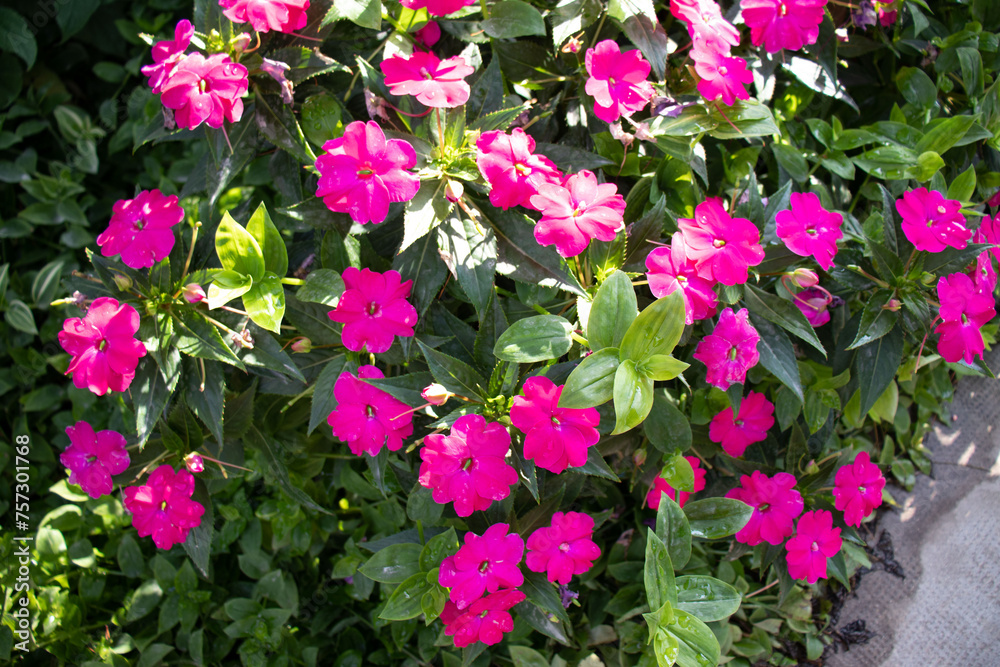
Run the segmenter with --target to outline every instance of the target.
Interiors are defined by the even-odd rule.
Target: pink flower
[[[60,344],[72,357],[66,372],[67,376],[72,374],[74,385],[78,388],[86,388],[98,395],[106,394],[109,390],[122,392],[128,388],[134,378],[139,358],[146,354],[146,346],[133,338],[139,327],[141,317],[131,305],[121,304],[113,298],[101,297],[94,300],[84,318],[69,318],[64,321],[63,330],[58,335]]]
[[[832,528],[832,513],[825,510],[817,510],[804,513],[798,521],[795,535],[786,542],[788,573],[793,579],[802,580],[811,584],[827,576],[827,560],[838,553],[842,545],[839,528]]]
[[[384,378],[384,373],[373,365],[359,367],[357,377],[348,372],[341,373],[334,386],[334,394],[338,405],[330,414],[327,420],[335,437],[347,443],[353,454],[360,456],[365,452],[374,457],[379,454],[384,444],[391,451],[398,451],[413,431],[412,413],[406,405],[389,394],[363,381],[367,378]]]
[[[524,578],[519,566],[524,550],[524,540],[516,533],[508,534],[508,523],[493,524],[481,537],[469,531],[465,534],[464,545],[452,556],[448,556],[442,561],[438,580],[441,585],[451,589],[449,598],[459,610],[464,609],[483,596],[486,590],[493,594],[501,588],[515,588],[523,584]]]
[[[573,575],[582,574],[589,570],[601,554],[600,548],[592,540],[594,519],[587,514],[576,512],[554,512],[550,526],[536,529],[528,539],[527,545],[528,551],[526,562],[528,569],[534,572],[546,572],[548,580],[553,583],[569,584]]]
[[[685,244],[682,236],[676,232],[670,246],[654,248],[647,256],[645,262],[649,287],[655,297],[662,298],[681,288],[685,303],[685,321],[688,325],[716,314],[717,296],[714,289],[715,281],[699,275],[693,262],[687,257]]]
[[[467,65],[463,57],[459,56],[441,60],[431,52],[413,51],[409,58],[394,56],[382,61],[381,68],[385,76],[385,82],[393,95],[412,95],[420,102],[428,107],[451,108],[463,105],[469,99],[471,88],[464,78],[474,72],[475,68]]]
[[[976,262],[970,269],[969,273],[973,278],[977,291],[987,294],[992,294],[997,284],[998,277],[993,262],[993,255],[998,252],[998,248],[994,247],[980,253],[977,257]],[[974,234],[972,239],[974,243],[996,243],[991,237],[996,238],[995,222],[986,215],[980,227]],[[996,217],[1000,220],[1000,214]]]
[[[500,642],[504,634],[513,630],[513,619],[508,610],[526,599],[526,594],[516,590],[503,590],[491,594],[474,602],[468,609],[462,612],[449,600],[440,616],[445,625],[445,635],[454,637],[454,645],[460,649],[477,641],[487,645],[493,645]]]
[[[429,21],[421,28],[412,33],[417,45],[429,49],[439,41],[442,33],[439,24],[433,21]]]
[[[898,10],[888,10],[880,7],[878,11],[879,20],[881,27],[890,27],[897,21]]]
[[[827,0],[741,0],[742,15],[746,25],[751,28],[751,38],[754,45],[759,46],[763,43],[770,54],[784,49],[797,50],[808,44],[812,44],[817,41],[820,25],[822,21]]]
[[[753,507],[754,511],[748,523],[735,536],[737,541],[754,547],[764,541],[772,545],[778,545],[793,533],[795,518],[801,514],[804,506],[801,494],[793,488],[796,483],[795,477],[788,473],[777,473],[771,478],[759,471],[754,471],[751,476],[743,475],[740,481],[741,486],[733,489],[727,493],[725,497],[739,500]]]
[[[841,467],[836,473],[833,493],[836,509],[844,512],[845,523],[850,526],[859,527],[863,519],[869,515],[882,504],[882,491],[886,482],[878,466],[871,463],[869,454],[863,451],[858,453],[853,463]]]
[[[359,270],[354,267],[349,267],[341,274],[346,288],[335,309],[328,313],[329,319],[343,324],[342,341],[346,348],[353,351],[366,350],[370,353],[384,353],[392,346],[394,336],[409,337],[414,335],[413,327],[417,320],[417,310],[406,300],[411,294],[412,280],[401,282],[401,275],[395,270],[378,273],[367,268]]]
[[[113,486],[112,476],[124,472],[130,464],[130,458],[126,448],[126,439],[119,433],[108,429],[97,433],[87,421],[78,421],[75,425],[65,428],[71,444],[60,456],[61,464],[70,469],[69,484],[77,484],[92,498],[99,498],[112,492]]]
[[[523,386],[523,396],[515,396],[510,411],[511,423],[525,434],[524,443],[524,458],[535,461],[537,466],[556,474],[563,472],[568,467],[579,467],[586,464],[588,457],[588,448],[596,444],[601,437],[596,428],[600,420],[599,412],[593,408],[579,409],[559,408],[558,404],[564,385],[556,385],[547,377],[538,376],[527,379]]]
[[[412,10],[427,9],[429,14],[433,16],[443,16],[454,13],[467,6],[476,4],[477,0],[400,0],[402,6]]]
[[[537,194],[530,196],[530,204],[543,214],[534,229],[535,238],[542,246],[553,245],[562,257],[576,257],[585,250],[591,240],[612,241],[623,226],[625,200],[617,191],[617,186],[609,183],[598,184],[596,176],[591,171],[583,170],[567,179],[564,185],[541,183],[537,186]]]
[[[699,50],[692,53],[695,63],[695,69],[700,78],[697,91],[708,101],[721,100],[723,104],[730,106],[734,104],[736,99],[745,100],[750,97],[745,85],[753,82],[753,74],[748,70],[744,59],[713,51],[703,51]]]
[[[183,286],[182,295],[185,300],[192,304],[196,304],[206,299],[206,294],[204,288],[200,285],[196,283],[189,283]]]
[[[113,207],[113,213],[108,228],[97,237],[96,242],[101,248],[101,254],[106,257],[121,254],[122,262],[133,269],[149,268],[169,255],[175,243],[172,227],[184,219],[184,211],[180,206],[176,195],[165,196],[157,189],[150,191],[141,191],[134,199],[117,201]]]
[[[499,422],[488,423],[481,415],[466,415],[457,419],[448,435],[434,434],[426,436],[420,454],[422,460],[418,480],[421,485],[432,490],[432,496],[436,503],[445,504],[453,501],[456,513],[461,517],[470,516],[474,510],[486,510],[494,500],[502,500],[510,494],[510,487],[518,482],[518,472],[504,460],[510,448],[510,435]]]
[[[149,475],[144,485],[124,488],[124,506],[133,516],[133,524],[140,538],[151,535],[156,547],[166,550],[186,540],[191,529],[200,525],[204,508],[199,502],[191,500],[195,485],[194,477],[185,469],[175,472],[170,465],[163,464]]]
[[[816,328],[829,322],[831,318],[828,308],[831,300],[827,292],[824,290],[816,288],[810,288],[793,294],[795,304],[806,318],[812,327]]]
[[[445,404],[454,394],[446,389],[443,385],[437,383],[433,383],[425,387],[421,392],[421,397],[430,405],[440,406]]]
[[[285,33],[290,33],[303,28],[308,24],[307,11],[310,5],[309,0],[219,0],[219,5],[224,9],[223,14],[231,21],[235,23],[249,23],[259,33],[274,31]]]
[[[490,131],[482,134],[476,144],[478,151],[476,161],[480,171],[491,187],[489,197],[492,205],[504,209],[519,205],[528,206],[530,197],[538,192],[538,186],[543,183],[561,181],[562,175],[554,163],[544,156],[532,154],[535,148],[534,139],[520,128],[514,128],[509,135],[499,131]]]
[[[195,29],[189,20],[183,18],[175,27],[175,40],[166,40],[157,42],[152,48],[153,64],[142,67],[141,72],[148,78],[153,94],[160,94],[163,83],[170,77],[176,64],[180,61],[189,45]]]
[[[647,495],[647,505],[654,510],[658,510],[661,502],[661,494],[665,494],[676,502],[682,508],[691,495],[705,489],[705,479],[706,471],[700,467],[700,461],[697,457],[685,456],[684,458],[691,464],[694,475],[693,492],[676,491],[662,476],[657,476]]]
[[[219,53],[206,58],[199,53],[192,53],[182,57],[161,87],[161,101],[164,106],[173,110],[175,120],[180,127],[193,129],[205,123],[214,128],[221,128],[225,119],[234,124],[242,118],[243,102],[241,98],[248,91],[248,71],[243,65],[231,62],[228,56]]]
[[[204,460],[201,455],[192,452],[185,456],[184,459],[185,466],[190,472],[196,474],[204,472]]]
[[[587,50],[585,57],[585,64],[589,77],[585,85],[585,92],[594,98],[595,103],[594,110],[596,116],[605,122],[612,123],[616,121],[622,116],[630,116],[644,108],[654,94],[654,89],[646,79],[650,73],[651,67],[637,49],[622,53],[618,44],[612,40],[603,40],[593,48]]]
[[[794,193],[790,195],[791,210],[780,211],[776,216],[776,231],[778,236],[793,253],[804,257],[813,256],[822,269],[829,270],[833,265],[833,259],[837,252],[837,241],[844,237],[841,228],[843,218],[841,214],[828,211],[823,208],[817,195],[811,193]]]
[[[752,391],[741,401],[738,415],[734,418],[733,406],[728,407],[716,415],[710,424],[709,435],[711,441],[719,443],[727,454],[734,457],[741,457],[749,445],[766,439],[768,430],[774,425],[774,405],[761,393]]]
[[[670,0],[670,11],[677,18],[686,22],[694,42],[696,50],[710,50],[720,54],[728,54],[730,47],[738,46],[740,42],[740,35],[738,30],[722,16],[718,3],[713,0]]]
[[[706,336],[700,341],[693,356],[707,366],[706,382],[724,390],[728,389],[731,384],[743,384],[747,370],[756,365],[759,360],[757,346],[760,336],[749,322],[749,313],[745,308],[736,313],[730,308],[726,308],[722,312],[713,333]]]
[[[971,278],[962,272],[939,278],[937,287],[942,323],[935,328],[934,332],[941,334],[938,344],[938,351],[947,362],[956,362],[963,358],[966,363],[972,363],[976,356],[982,357],[985,345],[980,329],[996,315],[992,293],[978,292]]]
[[[973,233],[965,227],[966,220],[960,212],[961,202],[954,200],[946,200],[938,191],[928,191],[926,187],[904,192],[902,199],[896,200],[896,208],[902,219],[901,225],[905,236],[918,251],[940,252],[948,246],[963,250]]]
[[[678,219],[678,228],[685,243],[687,257],[694,262],[701,276],[728,285],[744,284],[748,279],[748,268],[763,262],[764,254],[758,229],[751,221],[741,218],[732,218],[725,210],[720,199],[711,197],[696,207],[694,219]]]
[[[334,212],[348,213],[355,222],[364,224],[368,222],[382,223],[388,215],[389,203],[410,201],[420,188],[419,178],[406,170],[416,165],[416,154],[410,142],[399,139],[386,139],[382,129],[373,120],[366,123],[356,121],[348,124],[343,136],[326,142],[323,147],[325,153],[317,158],[316,169],[320,174],[316,196],[322,197],[327,207]]]

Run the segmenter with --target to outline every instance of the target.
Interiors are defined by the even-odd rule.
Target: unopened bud
[[[248,330],[245,329],[240,332],[233,332],[231,339],[235,345],[239,348],[253,349],[254,343],[252,336]]]
[[[184,459],[185,465],[190,472],[196,474],[204,471],[204,461],[202,457],[195,453],[189,453]]]
[[[129,290],[133,286],[133,282],[129,276],[122,274],[115,274],[113,277],[116,287],[121,291],[125,291]]]
[[[636,467],[642,467],[646,461],[647,457],[647,452],[644,448],[636,451],[633,455],[633,461]]]
[[[252,38],[250,34],[246,33],[240,33],[233,37],[230,42],[232,49],[239,53],[241,53],[246,50],[250,43]]]
[[[448,201],[454,203],[462,199],[464,192],[464,185],[459,181],[453,180],[449,180],[445,187],[445,196]]]
[[[996,207],[1000,206],[1000,189],[986,202],[991,207]]]
[[[789,274],[792,283],[798,287],[804,289],[812,287],[819,283],[819,277],[814,271],[804,268],[799,268]]]
[[[443,405],[446,401],[454,395],[443,386],[437,383],[433,383],[422,390],[421,394],[422,398],[432,405],[439,406]]]
[[[888,301],[882,308],[893,312],[899,311],[901,307],[901,302],[898,300],[893,298]]]
[[[190,283],[185,285],[182,291],[182,295],[185,300],[192,304],[197,304],[206,298],[206,294],[202,286],[196,283]]]
[[[312,351],[312,342],[309,338],[303,337],[292,343],[291,348],[293,352],[300,353],[307,353]]]

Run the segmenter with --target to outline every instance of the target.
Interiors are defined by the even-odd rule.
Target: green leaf
[[[276,275],[267,273],[264,277],[253,285],[243,296],[243,304],[251,320],[256,324],[277,334],[280,333],[280,326],[285,310],[285,297],[283,285]]]
[[[338,355],[326,363],[316,380],[312,398],[309,425],[306,434],[310,434],[321,424],[326,423],[328,416],[337,407],[337,402],[333,392],[334,386],[341,373],[348,369],[348,363],[344,355]]]
[[[207,426],[218,443],[222,442],[224,406],[224,386],[225,380],[221,365],[214,363],[197,362],[192,358],[186,358],[184,362],[185,369],[183,374],[185,378],[185,401],[198,418]],[[202,379],[200,369],[204,366],[204,379]]]
[[[706,623],[724,620],[739,610],[742,596],[733,586],[713,577],[697,575],[679,577],[676,579],[677,593],[677,600],[676,609],[682,610],[695,616]]]
[[[436,381],[450,391],[458,395],[481,402],[485,401],[482,392],[487,383],[473,368],[463,362],[448,355],[434,350],[418,340],[418,344]]]
[[[558,49],[572,36],[578,33],[595,22],[601,15],[603,8],[600,0],[561,0],[549,14],[549,19],[552,24],[553,46]]]
[[[306,277],[305,284],[300,286],[296,292],[296,298],[300,301],[323,304],[332,307],[336,307],[340,297],[345,290],[345,284],[340,274],[336,271],[329,269],[316,269]]]
[[[975,117],[967,115],[960,115],[951,117],[930,129],[917,143],[913,149],[918,153],[931,152],[942,154],[958,143],[975,122]]]
[[[618,477],[600,454],[596,447],[592,447],[588,449],[588,458],[586,463],[582,466],[575,468],[571,468],[574,472],[608,479],[614,482],[620,481]]]
[[[456,553],[460,547],[454,527],[450,527],[445,531],[433,537],[423,546],[418,558],[420,570],[427,572],[440,566],[443,559]]]
[[[613,161],[598,154],[568,145],[537,142],[534,154],[539,154],[549,158],[561,169],[567,172],[576,172],[584,169],[594,171],[602,167],[616,165]]]
[[[976,184],[977,181],[975,167],[970,165],[965,171],[952,181],[948,188],[946,198],[960,201],[961,202],[970,202],[975,192]]]
[[[653,408],[643,425],[644,433],[652,445],[666,454],[685,451],[692,445],[692,434],[689,420],[661,392],[657,392],[653,399]]]
[[[689,368],[689,364],[678,360],[670,355],[657,354],[649,357],[638,363],[636,367],[638,373],[655,381],[665,381],[673,379],[679,376],[685,370]]]
[[[761,365],[770,372],[799,398],[800,402],[804,401],[801,379],[794,349],[790,340],[784,331],[765,319],[751,316],[751,322],[760,336],[757,348],[760,358]]]
[[[937,87],[929,76],[923,70],[913,67],[904,67],[899,69],[896,75],[896,83],[903,97],[910,103],[928,109],[933,106],[937,98]]]
[[[265,206],[262,201],[248,222],[247,231],[257,242],[263,255],[265,271],[273,274],[280,278],[286,276],[288,269],[288,257],[285,243],[280,233],[272,221]]]
[[[499,359],[519,363],[528,363],[556,359],[567,353],[572,345],[572,337],[573,326],[567,319],[554,315],[539,315],[518,320],[499,336],[494,347],[494,354]]]
[[[607,12],[609,16],[623,23],[631,16],[644,16],[653,22],[657,20],[654,4],[652,0],[610,0]]]
[[[34,35],[27,22],[19,13],[8,7],[0,7],[0,50],[13,53],[21,58],[29,68],[33,67],[37,54],[37,45]]]
[[[24,302],[19,299],[13,299],[10,302],[4,315],[5,322],[12,327],[27,334],[37,335],[38,332],[31,309]]]
[[[339,0],[333,3],[321,22],[320,28],[341,19],[347,19],[362,27],[376,30],[380,29],[383,9],[381,0]]]
[[[692,535],[704,539],[721,539],[734,534],[743,528],[749,520],[753,513],[753,508],[739,500],[729,498],[717,497],[688,502],[684,507],[684,511],[690,523]]]
[[[402,280],[413,280],[412,301],[420,316],[424,313],[436,297],[447,276],[448,272],[438,249],[436,232],[429,232],[417,240],[393,260],[393,268],[401,274]]]
[[[378,551],[360,568],[360,572],[372,579],[381,583],[401,583],[422,571],[418,563],[422,548],[422,545],[411,543],[401,543],[388,546]]]
[[[653,403],[653,392],[654,384],[652,379],[639,375],[636,369],[636,363],[630,359],[625,359],[619,366],[615,374],[613,392],[614,403],[616,416],[616,424],[612,435],[622,433],[631,429],[640,424],[649,413]]]
[[[490,8],[489,18],[481,23],[482,27],[486,34],[494,38],[503,39],[534,35],[546,35],[546,30],[544,21],[539,11],[527,3],[520,0],[503,0]]]
[[[213,276],[213,281],[209,286],[207,294],[207,305],[210,310],[215,309],[238,297],[242,296],[250,290],[253,285],[253,277],[231,270],[222,270]]]
[[[459,284],[471,301],[482,321],[491,295],[493,291],[497,259],[497,242],[492,229],[479,227],[472,221],[463,216],[451,216],[438,227],[438,244],[440,249],[450,255],[452,269],[458,280]]]
[[[676,451],[666,462],[662,468],[659,476],[666,480],[669,485],[675,489],[690,493],[694,492],[694,476],[692,464],[678,451]]]
[[[598,290],[591,307],[587,325],[588,342],[592,350],[596,351],[609,347],[618,348],[630,326],[638,315],[636,295],[630,279],[626,273],[617,270],[603,282]]]
[[[708,109],[701,104],[694,104],[683,109],[678,116],[672,117],[667,115],[654,117],[649,124],[649,130],[650,134],[657,137],[664,136],[686,136],[697,135],[714,129],[718,124],[717,120],[712,117]]]
[[[676,569],[684,568],[691,556],[692,538],[689,522],[683,511],[675,501],[665,494],[661,494],[661,500],[656,519],[656,533],[666,546],[671,561]]]
[[[214,512],[212,500],[204,481],[199,477],[195,482],[195,488],[191,498],[205,507],[199,525],[189,531],[188,535],[182,546],[193,564],[204,577],[209,578],[210,561],[214,531]]]
[[[636,14],[626,18],[623,22],[623,29],[628,37],[640,50],[650,64],[656,79],[660,81],[664,80],[668,50],[668,42],[665,30],[658,22],[655,17],[651,18],[644,14]]]
[[[794,181],[801,183],[806,181],[809,176],[809,165],[801,151],[790,145],[774,143],[772,147],[773,154],[779,165],[787,171]]]
[[[226,212],[223,216],[216,233],[215,240],[216,250],[223,268],[247,276],[251,276],[256,282],[264,278],[265,266],[264,259],[261,248],[255,238]]]
[[[669,355],[679,340],[685,325],[685,313],[683,296],[678,290],[669,295],[659,299],[643,310],[627,329],[620,348],[620,359],[639,362],[655,355]]]
[[[890,290],[878,290],[865,304],[862,313],[857,335],[853,341],[846,349],[850,350],[860,347],[880,338],[893,329],[899,319],[899,313],[883,308],[895,294]]]
[[[432,586],[427,580],[426,573],[418,572],[405,580],[393,591],[379,617],[389,621],[401,621],[414,618],[422,613],[422,598],[424,594],[432,590]]]
[[[676,640],[678,647],[677,664],[683,667],[715,667],[719,664],[721,650],[716,636],[708,626],[694,615],[677,607],[674,611],[675,621],[663,629]]]
[[[419,239],[433,231],[442,221],[446,219],[454,206],[445,196],[446,179],[434,179],[422,183],[420,188],[414,197],[407,203],[404,213],[404,230],[403,237],[399,252],[403,252]]]
[[[211,324],[196,310],[183,311],[181,315],[175,319],[175,332],[177,336],[172,344],[182,353],[195,357],[223,362],[244,369],[244,365],[222,338],[217,327]]]
[[[523,646],[511,645],[509,648],[514,667],[549,667],[550,663],[543,655],[533,649]]]
[[[910,168],[918,163],[920,153],[926,151],[918,151],[899,145],[881,146],[867,151],[858,156],[851,158],[855,165],[874,177],[887,180],[900,180],[906,178]]]
[[[605,348],[584,358],[568,377],[559,401],[559,408],[586,408],[601,405],[612,399],[614,392],[616,372],[620,364],[618,348]]]
[[[268,369],[304,384],[305,379],[298,367],[289,354],[283,349],[281,344],[269,333],[254,323],[250,323],[248,328],[254,341],[254,347],[245,351],[242,359],[247,366]]]
[[[308,508],[321,513],[334,516],[334,514],[316,502],[295,483],[291,480],[286,463],[287,457],[279,442],[272,438],[267,438],[252,424],[243,436],[244,443],[257,451],[260,455],[258,462],[263,464],[263,472],[266,478],[275,480],[281,488],[291,499]]]
[[[31,289],[32,300],[36,308],[47,309],[54,297],[60,283],[62,269],[65,264],[64,260],[58,259],[48,263],[39,270],[32,282]]]
[[[664,603],[668,603],[672,606],[677,603],[677,592],[675,584],[673,566],[667,548],[662,541],[652,529],[647,529],[647,535],[644,570],[644,584],[650,609],[659,609]]]
[[[139,366],[130,389],[135,416],[137,441],[142,449],[165,410],[168,402],[180,378],[180,353],[174,348],[170,348],[165,357],[170,363],[169,367],[159,368],[151,356],[146,358]]]
[[[859,414],[866,415],[894,378],[902,361],[903,345],[903,335],[899,328],[895,328],[886,335],[857,349],[854,364],[855,374],[859,381],[860,395]]]
[[[978,255],[990,248],[990,244],[977,244],[969,243],[965,249],[958,249],[949,247],[940,252],[928,254],[923,263],[922,271],[938,276],[942,276],[962,270],[975,260]]]
[[[801,311],[792,303],[772,294],[763,291],[748,283],[744,287],[744,301],[750,312],[776,324],[806,342],[826,356],[826,352],[812,327]]]
[[[717,139],[745,139],[749,137],[779,134],[780,131],[769,108],[759,102],[746,100],[725,109],[725,116],[729,119],[723,118],[722,113],[717,107],[710,110],[710,118],[716,123],[716,127],[708,133]]]

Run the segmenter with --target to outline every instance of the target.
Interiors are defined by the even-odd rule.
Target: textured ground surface
[[[885,530],[891,538],[893,555],[905,577],[895,576],[891,567],[867,574],[842,610],[837,623],[838,629],[863,619],[867,631],[875,633],[869,641],[828,658],[829,667],[914,667],[930,665],[937,667],[997,667],[1000,663],[1000,381],[981,378],[963,378],[959,383],[951,409],[956,419],[949,425],[939,425],[928,441],[934,466],[933,478],[919,475],[912,494],[903,494],[896,488],[892,490],[901,508],[885,513],[870,543],[874,545]],[[994,369],[1000,359],[1000,350],[995,349],[986,359]]]

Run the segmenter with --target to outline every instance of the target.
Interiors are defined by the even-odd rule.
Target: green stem
[[[302,279],[287,277],[280,279],[282,284],[298,286],[304,285],[306,281]]]

